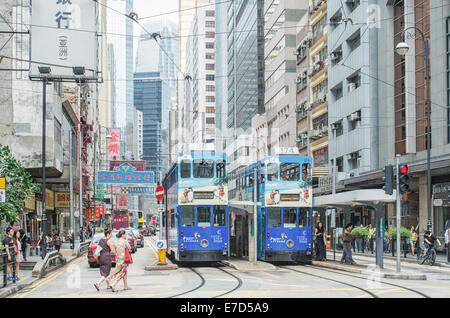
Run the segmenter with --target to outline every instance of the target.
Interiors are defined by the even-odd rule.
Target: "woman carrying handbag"
[[[119,281],[123,278],[124,286],[124,290],[130,290],[127,283],[127,270],[128,264],[132,264],[131,253],[130,255],[131,247],[127,240],[126,232],[124,230],[120,230],[118,234],[116,235],[118,239],[115,244],[116,256],[116,263],[115,272],[108,276],[107,280],[111,288],[112,292],[116,292],[115,288]]]

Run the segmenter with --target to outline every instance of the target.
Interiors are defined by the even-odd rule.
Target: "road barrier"
[[[79,257],[85,253],[87,253],[90,245],[91,241],[85,241],[87,242],[80,243],[80,244],[77,250],[76,255],[78,257]]]

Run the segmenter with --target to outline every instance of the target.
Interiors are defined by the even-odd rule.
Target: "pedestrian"
[[[59,251],[61,247],[61,238],[60,238],[58,233],[57,232],[54,236],[53,240],[55,249],[59,252]]]
[[[109,282],[107,279],[110,274],[111,268],[111,252],[114,256],[116,253],[115,247],[111,239],[112,235],[110,230],[105,230],[104,234],[105,238],[100,239],[98,244],[102,249],[99,256],[98,260],[100,267],[100,273],[101,277],[99,281],[93,285],[100,292],[100,287],[103,282],[106,281],[108,290],[111,287]]]
[[[46,241],[46,235],[45,235],[42,233],[39,240],[37,244],[40,248],[41,258],[44,259],[46,255],[47,248]]]
[[[369,244],[369,248],[371,252],[372,255],[374,251],[374,245],[375,231],[371,223],[368,226],[368,234]]]
[[[22,249],[23,247],[21,243],[21,236],[20,231],[15,231],[14,234],[14,240],[16,247],[16,265],[15,263],[16,269],[15,273],[16,275],[16,281],[18,281],[20,280],[19,275],[19,271],[20,263],[23,262],[23,254]]]
[[[46,237],[46,253],[48,253],[52,251],[53,249],[53,241],[51,235],[52,234],[47,234]]]
[[[325,261],[326,259],[326,251],[324,241],[324,232],[323,223],[319,222],[315,230],[316,244],[316,259],[320,261]]]
[[[416,255],[415,254],[415,249],[417,242],[417,234],[416,227],[412,226],[411,227],[411,234],[409,238],[411,249],[412,256]]]
[[[348,223],[350,224],[347,224],[344,230],[343,237],[343,241],[344,249],[340,263],[341,262],[342,263],[347,262],[345,263],[356,264],[353,260],[352,257],[351,244],[352,240],[352,236],[351,232],[353,228],[353,223]]]
[[[450,227],[446,229],[445,234],[445,242],[447,249],[447,262],[450,263]]]
[[[384,252],[387,253],[389,252],[389,234],[387,226],[385,229],[384,236],[384,241],[383,239],[384,247]]]
[[[17,279],[13,276],[12,271],[14,265],[15,267],[16,257],[16,251],[17,247],[15,243],[14,236],[14,232],[13,228],[9,227],[6,230],[6,236],[3,242],[7,255],[7,280],[10,281]]]
[[[114,274],[109,275],[107,279],[111,287],[112,292],[116,292],[115,288],[119,281],[123,278],[124,286],[124,290],[129,290],[127,282],[127,266],[128,266],[125,262],[125,256],[126,250],[131,253],[131,248],[128,242],[125,230],[120,230],[116,236],[118,239],[114,245],[116,251],[115,256],[116,254],[116,266]]]

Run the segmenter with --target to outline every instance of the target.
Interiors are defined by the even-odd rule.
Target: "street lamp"
[[[41,75],[43,83],[43,99],[42,122],[42,191],[42,217],[41,230],[45,235],[47,230],[46,205],[46,144],[45,140],[46,136],[46,86],[48,81],[51,74],[51,68],[47,66],[39,66],[38,69]]]
[[[416,27],[409,27],[402,32],[402,38],[404,39],[406,31],[413,29],[420,34],[421,37],[424,42],[426,70],[427,94],[427,135],[427,207],[428,217],[427,228],[430,232],[432,228],[431,215],[431,170],[430,166],[431,158],[431,141],[430,118],[431,105],[430,98],[430,76],[429,53],[429,43],[420,29]],[[404,42],[400,42],[396,47],[396,51],[399,55],[404,56],[408,53],[409,49],[408,44]],[[409,33],[408,35],[415,40],[416,36],[415,33],[413,34]]]

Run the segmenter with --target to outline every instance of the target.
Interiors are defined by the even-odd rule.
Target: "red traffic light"
[[[406,174],[409,170],[409,169],[408,165],[401,165],[400,168],[400,173],[402,174]]]

